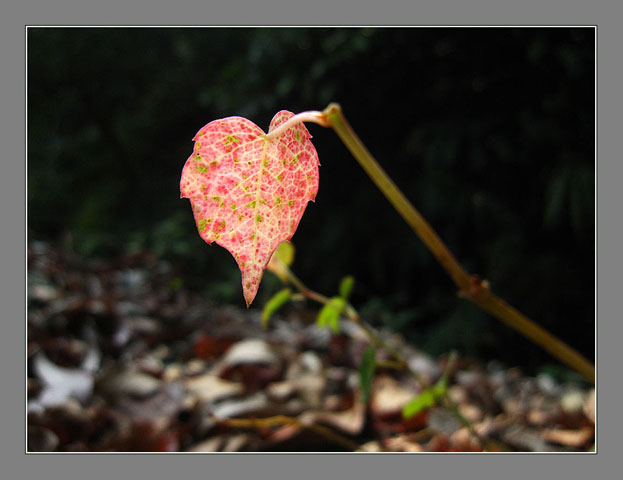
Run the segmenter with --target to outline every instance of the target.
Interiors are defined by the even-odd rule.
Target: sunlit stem
[[[318,111],[306,111],[295,115],[280,125],[274,130],[269,132],[266,136],[267,141],[278,137],[292,127],[300,123],[309,122],[315,123],[325,127],[330,127],[327,122],[323,113]]]
[[[461,296],[470,300],[484,310],[490,313],[537,344],[590,381],[595,382],[595,367],[579,353],[499,298],[489,290],[487,283],[468,273],[459,263],[434,230],[410,202],[381,167],[356,134],[342,113],[341,108],[338,104],[332,103],[323,111],[324,119],[336,133],[368,175],[407,223],[426,245],[457,286]]]

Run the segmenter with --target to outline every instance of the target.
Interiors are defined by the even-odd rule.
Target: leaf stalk
[[[266,136],[266,140],[273,140],[295,125],[306,122],[316,123],[324,127],[330,127],[323,113],[318,111],[306,111],[295,115],[280,125],[274,130],[269,132]]]

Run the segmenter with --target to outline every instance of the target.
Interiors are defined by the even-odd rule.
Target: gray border
[[[24,455],[25,433],[23,428],[24,380],[22,369],[10,368],[24,357],[23,344],[15,339],[24,339],[25,255],[24,189],[24,25],[45,24],[71,25],[88,24],[195,24],[198,18],[213,25],[274,25],[281,24],[316,25],[495,24],[523,24],[598,25],[599,49],[599,149],[597,205],[599,209],[597,272],[598,277],[599,357],[606,351],[615,351],[614,340],[621,337],[621,322],[613,310],[615,295],[620,295],[620,285],[614,277],[621,270],[621,257],[614,247],[620,243],[620,232],[612,232],[611,226],[621,222],[607,222],[619,204],[612,196],[621,175],[619,153],[612,149],[613,140],[620,136],[621,122],[615,123],[612,118],[623,110],[617,86],[622,84],[620,71],[612,71],[621,41],[614,38],[622,12],[621,4],[597,7],[596,2],[564,1],[549,2],[529,0],[510,3],[501,11],[499,1],[459,2],[436,1],[433,7],[395,5],[386,1],[365,4],[349,0],[347,5],[333,1],[322,7],[317,0],[294,10],[287,0],[270,2],[277,10],[255,2],[242,8],[238,1],[231,0],[225,5],[202,2],[184,11],[179,2],[106,2],[96,4],[84,15],[84,2],[74,1],[60,2],[22,2],[18,5],[4,6],[0,36],[2,55],[1,126],[2,150],[0,200],[3,224],[1,257],[2,275],[2,332],[0,349],[3,387],[1,416],[2,436],[0,447],[3,474],[8,469],[7,478],[168,478],[178,476],[222,477],[229,473],[233,478],[265,476],[269,478],[341,478],[348,474],[362,478],[372,478],[403,473],[409,476],[437,474],[443,478],[520,478],[541,477],[563,478],[611,477],[600,472],[609,470],[607,462],[616,462],[614,434],[620,430],[620,413],[609,410],[606,403],[621,397],[620,388],[600,381],[598,402],[599,418],[608,420],[599,424],[599,453],[595,455],[451,455],[209,455],[99,455]],[[618,359],[609,357],[609,362],[599,362],[598,379],[609,378],[607,372],[617,367]]]

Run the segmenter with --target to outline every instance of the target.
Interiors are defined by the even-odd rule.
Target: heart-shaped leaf
[[[229,117],[208,123],[194,136],[195,146],[183,169],[180,185],[181,197],[190,199],[199,234],[209,244],[215,242],[231,252],[241,271],[244,297],[248,307],[255,297],[266,266],[273,253],[282,241],[291,239],[310,200],[314,201],[318,188],[318,155],[310,140],[311,136],[302,122],[296,124],[274,138],[268,138],[259,126],[242,117]],[[277,113],[271,121],[269,133],[295,115],[285,110]]]

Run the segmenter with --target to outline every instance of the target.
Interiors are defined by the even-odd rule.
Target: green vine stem
[[[339,105],[333,102],[322,113],[326,122],[337,134],[367,174],[408,224],[422,240],[459,288],[460,295],[466,298],[522,334],[595,384],[595,370],[593,365],[580,354],[498,297],[489,290],[488,283],[466,272],[433,229],[403,194],[377,162],[358,137],[345,118]],[[326,123],[321,121],[315,116],[314,120],[320,124]]]

